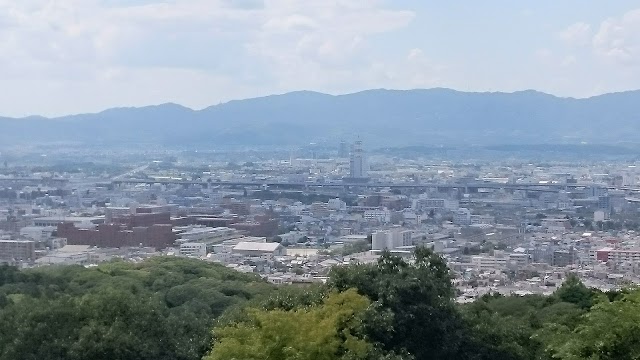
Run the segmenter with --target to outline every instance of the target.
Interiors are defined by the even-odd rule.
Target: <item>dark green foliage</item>
[[[340,291],[353,287],[373,301],[362,330],[377,347],[394,354],[408,353],[418,359],[531,360],[550,359],[546,339],[537,335],[551,323],[569,330],[577,328],[600,292],[586,288],[576,277],[570,276],[565,284],[552,296],[513,296],[487,295],[469,305],[458,306],[453,303],[454,290],[448,269],[441,258],[426,249],[416,249],[415,262],[410,263],[387,253],[374,265],[355,265],[334,269],[330,275],[329,286]]]
[[[220,266],[196,260],[157,257],[138,264],[115,262],[88,269],[78,266],[53,267],[22,271],[7,267],[0,267],[0,359],[174,359],[179,360],[200,359],[210,347],[210,330],[216,318],[230,306],[240,304],[262,294],[270,293],[273,288],[255,276],[243,274]]]
[[[276,292],[272,294],[265,299],[258,299],[258,307],[265,310],[272,310],[277,309],[287,311],[302,307],[306,307],[320,304],[324,299],[329,291],[326,287],[317,285],[310,285],[308,286],[299,287],[293,286],[286,286],[282,287]]]
[[[603,293],[586,287],[572,274],[553,295],[508,296],[486,295],[470,304],[458,305],[454,302],[455,291],[449,271],[443,259],[426,249],[418,248],[411,262],[386,253],[375,263],[333,268],[327,285],[273,287],[252,274],[243,274],[221,266],[196,260],[160,257],[140,263],[111,262],[90,269],[79,266],[51,267],[20,271],[12,267],[0,266],[0,360],[9,359],[135,359],[184,360],[199,359],[211,351],[213,328],[243,329],[243,339],[253,339],[250,325],[252,311],[281,324],[261,335],[278,337],[280,329],[299,341],[294,348],[312,350],[327,358],[315,340],[319,333],[346,345],[362,358],[377,360],[463,359],[468,360],[640,359],[640,290],[632,289]],[[323,319],[343,310],[340,305],[359,309],[357,321],[350,321],[346,328],[341,321],[317,330],[308,324],[290,324],[302,330],[291,331],[288,319]],[[335,328],[349,331],[337,337],[331,331]],[[325,302],[333,296],[343,300],[329,305]],[[323,306],[339,306],[329,312]],[[233,341],[233,333],[227,333],[227,341]]]
[[[472,359],[547,359],[544,349],[546,345],[534,335],[546,324],[553,323],[574,328],[577,324],[584,311],[574,304],[560,301],[555,297],[548,297],[535,295],[506,297],[498,295],[486,295],[476,301],[461,308],[464,317],[471,331],[468,345],[474,350]]]
[[[605,296],[598,297],[588,313],[580,317],[579,322],[573,327],[555,323],[548,324],[538,333],[538,337],[546,343],[546,352],[555,359],[629,360],[640,358],[640,291],[636,290],[622,291],[614,301]]]
[[[576,275],[570,274],[560,288],[554,294],[559,300],[577,305],[578,306],[583,309],[588,309],[593,305],[595,296],[598,294],[585,286]]]
[[[452,300],[454,295],[454,290],[449,272],[444,260],[427,249],[419,247],[415,254],[416,259],[413,265],[386,252],[375,265],[357,265],[335,268],[331,271],[329,286],[339,291],[354,288],[374,302],[368,321],[364,326],[364,331],[372,341],[386,350],[398,353],[406,351],[419,359],[458,359],[463,333],[462,322]]]
[[[16,268],[11,266],[4,265],[0,265],[0,286],[4,286],[3,285],[21,281],[22,277],[22,273]]]

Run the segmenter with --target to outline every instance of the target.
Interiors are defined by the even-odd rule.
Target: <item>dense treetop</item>
[[[386,253],[374,264],[356,264],[332,269],[327,284],[299,287],[270,285],[255,275],[241,273],[207,262],[170,257],[156,257],[140,263],[113,262],[94,267],[67,266],[20,270],[6,266],[0,267],[0,360],[5,359],[246,359],[276,360],[335,359],[407,360],[412,359],[532,360],[555,359],[640,359],[640,290],[603,293],[585,286],[573,275],[551,296],[517,296],[485,295],[471,304],[459,305],[454,302],[456,291],[445,263],[440,257],[425,249],[417,249],[411,262]]]
[[[206,352],[210,344],[210,331],[215,319],[229,307],[270,292],[274,289],[254,275],[248,275],[200,261],[165,257],[157,257],[138,264],[119,262],[108,263],[92,268],[77,266],[50,267],[20,271],[10,267],[0,267],[0,359],[200,359]]]

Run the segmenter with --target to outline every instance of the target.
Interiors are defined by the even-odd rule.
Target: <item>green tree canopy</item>
[[[106,263],[94,268],[75,266],[49,267],[19,271],[10,267],[0,267],[0,360],[33,359],[72,359],[200,360],[210,348],[212,328],[216,318],[228,308],[272,292],[275,288],[255,276],[240,273],[221,266],[196,260],[167,257],[157,257],[137,264],[122,262]]]
[[[640,358],[640,291],[636,290],[622,296],[620,300],[611,302],[603,295],[587,314],[583,315],[579,324],[574,328],[555,323],[549,324],[539,336],[547,343],[547,350],[554,359],[575,360],[579,359],[602,360],[628,360]]]
[[[276,309],[272,310],[248,309],[248,321],[232,324],[214,329],[215,343],[211,353],[204,360],[314,360],[365,359],[373,349],[372,345],[357,336],[356,330],[360,323],[362,314],[369,305],[369,300],[352,289],[341,293],[332,293],[319,305],[288,310]]]
[[[415,261],[410,263],[387,252],[374,264],[360,264],[334,268],[330,274],[329,286],[340,291],[353,288],[374,302],[364,325],[365,332],[371,340],[386,351],[399,354],[407,352],[419,359],[458,359],[463,335],[462,323],[453,301],[455,292],[449,271],[443,259],[427,248],[418,248],[415,252]]]
[[[575,274],[570,274],[561,286],[553,295],[562,301],[575,304],[584,309],[589,309],[593,304],[594,299],[597,294],[597,292],[586,287]]]

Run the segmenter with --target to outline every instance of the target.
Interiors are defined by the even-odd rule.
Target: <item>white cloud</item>
[[[38,81],[43,89],[63,87],[71,90],[90,84],[114,89],[115,95],[96,100],[88,98],[91,91],[70,95],[68,102],[58,101],[50,107],[64,109],[64,103],[75,103],[76,111],[96,110],[96,102],[104,104],[98,108],[117,105],[119,93],[123,101],[146,102],[150,99],[143,92],[156,94],[158,99],[184,100],[184,104],[192,106],[203,105],[196,99],[207,95],[212,103],[222,97],[211,90],[196,95],[195,89],[184,89],[194,100],[173,88],[160,85],[178,73],[197,74],[203,78],[212,79],[211,87],[220,82],[243,83],[247,97],[257,92],[266,93],[304,88],[332,91],[345,88],[347,83],[363,76],[353,72],[354,64],[367,69],[373,61],[367,55],[368,37],[392,31],[407,25],[415,17],[411,11],[386,9],[381,2],[374,0],[307,0],[303,1],[285,0],[155,0],[145,1],[67,0],[63,1],[29,0],[20,1],[0,0],[0,78],[7,80],[0,84],[0,91],[7,94],[10,86],[26,87]],[[32,113],[40,110],[16,109],[14,100],[7,97],[0,99],[0,108],[11,113]],[[139,92],[125,96],[126,87],[135,87]],[[156,79],[157,87],[148,79]],[[151,78],[144,74],[156,74]]]
[[[558,34],[564,46],[539,51],[536,55],[537,60],[544,68],[539,70],[539,77],[533,81],[538,83],[537,88],[555,93],[573,96],[591,96],[606,92],[610,92],[637,89],[640,82],[640,9],[628,11],[617,17],[606,18],[593,26],[582,22],[574,23]]]
[[[532,23],[513,27],[514,38],[523,39],[515,48],[496,41],[481,49],[453,39],[471,39],[489,35],[471,32],[488,31],[475,22],[439,22],[419,4],[408,10],[401,3],[388,0],[0,0],[0,115],[49,114],[90,111],[121,105],[138,105],[171,101],[198,108],[224,100],[302,89],[339,93],[372,88],[407,88],[441,86],[470,90],[513,90],[532,87],[568,95],[591,93],[591,89],[619,90],[636,86],[640,81],[637,64],[640,57],[640,9],[598,23],[575,23],[558,32],[546,28],[546,42],[534,43],[538,50],[533,58],[529,42],[531,34],[525,30],[544,22],[534,10],[521,18]],[[478,53],[483,50],[490,55],[485,59]]]
[[[640,65],[640,9],[636,9],[628,12],[619,18],[610,18],[602,22],[597,32],[593,38],[593,46],[597,55],[609,62],[614,64],[631,65]]]
[[[413,18],[413,13],[406,11],[396,11],[380,9],[374,1],[337,1],[309,0],[304,2],[296,1],[266,1],[262,27],[247,44],[251,54],[263,58],[269,65],[286,74],[296,70],[309,65],[322,64],[329,66],[339,66],[351,61],[366,41],[367,37],[374,34],[388,32],[407,25]],[[295,75],[304,77],[304,73]]]
[[[582,22],[578,22],[571,25],[562,31],[561,31],[559,35],[561,39],[572,45],[581,46],[588,45],[591,39],[591,27],[589,24]]]
[[[318,26],[317,24],[312,18],[298,14],[293,14],[282,17],[269,19],[263,26],[264,29],[268,31],[281,32],[296,31],[315,30]]]

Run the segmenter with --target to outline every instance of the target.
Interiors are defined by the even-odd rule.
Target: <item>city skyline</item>
[[[640,4],[631,0],[609,2],[555,1],[261,0],[0,0],[0,223],[0,359],[226,360],[231,359],[290,360],[452,360],[640,359],[637,331],[640,315]]]

